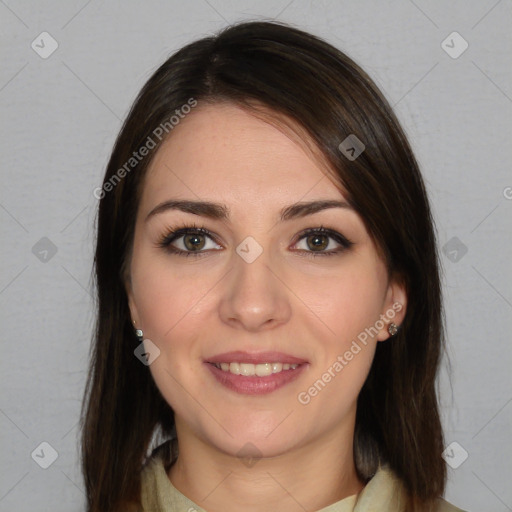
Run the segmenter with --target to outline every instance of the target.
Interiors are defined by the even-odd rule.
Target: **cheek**
[[[332,282],[333,288],[330,298],[323,303],[324,310],[322,319],[329,328],[330,333],[318,339],[322,346],[315,353],[316,358],[307,376],[305,383],[297,397],[298,402],[305,407],[304,412],[313,417],[322,417],[327,424],[335,425],[350,415],[350,411],[354,412],[357,398],[370,370],[373,360],[377,342],[365,329],[373,325],[379,317],[378,303],[372,295],[355,288],[353,293],[346,293],[348,287],[340,291],[340,283]],[[364,284],[358,281],[357,285]]]
[[[305,280],[298,275],[295,289],[307,308],[314,312],[317,319],[321,321],[319,325],[323,324],[322,332],[326,332],[326,339],[333,340],[338,349],[342,349],[348,343],[368,328],[375,325],[380,316],[386,291],[386,273],[379,266],[359,261],[355,259],[348,264],[340,267],[338,271],[327,276],[322,276],[315,279]]]
[[[174,264],[172,260],[164,255],[156,255],[149,250],[135,254],[132,263],[132,289],[140,324],[146,336],[160,343],[166,343],[176,337],[176,333],[192,332],[198,328],[197,318],[208,304],[207,296],[215,281],[212,275],[204,272],[204,267],[190,268],[183,272],[183,266]]]
[[[160,351],[158,358],[150,365],[150,370],[157,385],[170,405],[175,406],[184,392],[179,383],[187,382],[191,375],[198,375],[202,357],[202,342],[207,336],[212,316],[215,312],[212,289],[220,277],[204,270],[204,264],[195,266],[192,262],[185,272],[183,266],[175,263],[170,258],[142,248],[139,253],[134,253],[132,261],[132,290],[140,325],[144,333],[144,337],[152,341]]]
[[[315,280],[315,286],[301,286],[301,292],[305,298],[304,302],[314,310],[316,317],[313,321],[322,326],[321,330],[324,334],[318,337],[319,349],[315,351],[316,361],[308,376],[308,388],[304,390],[304,401],[310,400],[315,402],[314,408],[318,407],[318,413],[325,414],[334,420],[335,416],[345,412],[352,407],[367,376],[373,360],[377,341],[374,337],[376,332],[371,330],[380,316],[386,289],[387,277],[385,267],[374,261],[372,257],[364,257],[358,256],[340,267],[336,273]],[[338,407],[331,407],[335,402]]]
[[[204,334],[200,329],[204,323],[205,309],[209,307],[207,292],[213,285],[209,279],[201,276],[191,277],[190,273],[180,274],[174,270],[171,263],[154,258],[150,261],[143,258],[134,258],[132,278],[133,294],[144,337],[149,339],[160,349],[160,354],[149,367],[155,383],[167,402],[175,412],[188,417],[195,408],[194,400],[188,400],[183,388],[190,389],[190,376],[199,374],[198,365],[201,358],[200,341]]]

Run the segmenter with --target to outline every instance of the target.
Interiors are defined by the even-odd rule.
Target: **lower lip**
[[[284,370],[278,373],[262,377],[254,376],[245,376],[237,375],[222,370],[210,363],[205,363],[208,368],[219,383],[236,392],[241,394],[256,395],[267,394],[279,389],[295,380],[302,372],[308,363],[300,364],[296,369]]]

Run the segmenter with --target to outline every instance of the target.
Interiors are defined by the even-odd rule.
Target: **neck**
[[[242,459],[225,453],[188,435],[180,436],[178,427],[179,449],[180,456],[170,470],[169,477],[173,485],[183,494],[209,512],[229,512],[243,510],[249,512],[258,512],[262,510],[278,510],[282,512],[302,512],[306,510],[319,510],[344,498],[359,493],[364,485],[357,477],[353,457],[353,430],[342,435],[338,432],[333,432],[285,454],[257,459]]]

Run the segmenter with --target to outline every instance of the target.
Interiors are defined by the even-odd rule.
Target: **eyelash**
[[[207,251],[185,251],[176,248],[171,245],[173,242],[186,235],[193,234],[199,234],[204,235],[210,238],[216,243],[214,235],[207,229],[201,226],[187,224],[169,228],[166,234],[161,237],[157,243],[157,247],[165,249],[171,253],[181,256],[190,257],[188,256],[198,257],[203,256]],[[309,228],[301,232],[297,240],[294,245],[311,235],[320,234],[331,238],[341,246],[337,248],[329,251],[308,251],[300,250],[305,257],[332,256],[343,252],[355,244],[338,232],[322,226],[318,228]]]

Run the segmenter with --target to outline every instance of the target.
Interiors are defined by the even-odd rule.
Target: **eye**
[[[295,246],[299,250],[305,252],[307,256],[328,256],[340,253],[350,248],[354,244],[340,233],[334,230],[329,229],[322,227],[317,228],[311,228],[304,231],[299,235],[299,239]],[[299,241],[302,246],[301,248],[299,245]]]
[[[163,248],[170,253],[182,256],[193,256],[197,257],[206,254],[204,253],[223,249],[220,245],[215,242],[215,237],[210,231],[205,228],[194,225],[187,225],[178,227],[170,228],[162,238],[158,241],[157,246]],[[304,231],[300,234],[298,240],[293,247],[307,257],[328,256],[341,253],[349,248],[354,244],[340,233],[334,230],[321,227],[317,228],[311,228]]]
[[[213,236],[206,228],[199,227],[195,226],[185,226],[177,228],[171,228],[160,240],[157,245],[174,254],[182,256],[198,256],[203,254],[208,251],[222,249],[222,247],[214,241]]]

